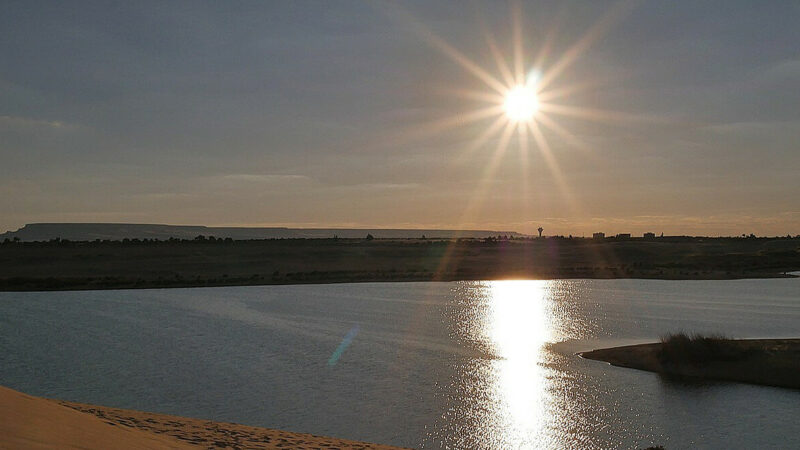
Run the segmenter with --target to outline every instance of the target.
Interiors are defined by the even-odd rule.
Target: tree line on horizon
[[[507,241],[568,240],[611,242],[618,241],[650,241],[657,240],[667,242],[680,242],[710,239],[716,240],[787,239],[800,239],[800,234],[793,236],[789,233],[785,236],[758,236],[752,233],[737,236],[663,236],[654,238],[622,236],[609,236],[601,238],[569,235],[537,236],[522,236],[504,235],[490,236],[483,238],[428,238],[424,235],[417,238],[377,238],[368,233],[364,238],[341,238],[336,235],[325,238],[310,238],[302,237],[251,239],[238,239],[199,235],[191,239],[171,237],[167,239],[149,238],[98,239],[90,240],[71,240],[58,237],[47,240],[33,241],[22,241],[19,237],[7,238],[0,241],[0,245],[34,244],[39,245],[102,244],[142,245],[147,244],[195,244],[199,243],[230,244],[237,242],[288,241],[365,241],[369,242],[374,240],[397,241],[457,242],[470,243],[497,243]]]

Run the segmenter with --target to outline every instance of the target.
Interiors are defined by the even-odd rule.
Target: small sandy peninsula
[[[658,343],[643,344],[601,349],[578,353],[583,358],[607,362],[611,365],[649,371],[673,376],[732,381],[780,387],[800,389],[800,339],[728,339],[697,337],[690,338],[684,335]]]
[[[34,397],[5,387],[0,387],[0,448],[7,449],[155,449],[214,448],[291,449],[398,449],[396,447],[234,424],[114,408]]]

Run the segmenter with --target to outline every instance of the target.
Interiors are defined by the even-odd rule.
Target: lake
[[[800,337],[800,279],[720,281],[588,280],[386,283],[63,292],[0,292],[0,384],[34,395],[412,447],[439,448],[635,448],[658,444],[669,448],[800,448],[800,391],[724,382],[689,383],[666,379],[652,373],[615,367],[574,356],[576,351],[655,340],[671,331],[723,333],[731,337]]]

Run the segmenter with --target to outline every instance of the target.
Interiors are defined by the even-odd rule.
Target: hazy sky
[[[636,3],[626,15],[615,1],[523,3],[521,19],[525,67],[547,73],[600,20],[609,25],[548,86],[553,91],[583,87],[552,101],[588,117],[547,114],[561,132],[542,126],[551,159],[529,135],[527,152],[515,132],[504,154],[496,156],[500,135],[473,145],[495,119],[468,121],[469,112],[487,105],[462,93],[493,90],[442,51],[434,34],[496,78],[502,79],[482,29],[487,29],[510,64],[512,57],[512,7],[496,2],[184,2],[42,2],[0,1],[0,232],[31,222],[59,221],[239,225],[492,228],[531,232],[541,224],[547,234],[588,234],[593,231],[680,234],[800,234],[800,2],[704,1]],[[550,54],[538,68],[531,65],[550,35]],[[458,126],[436,128],[454,116]]]

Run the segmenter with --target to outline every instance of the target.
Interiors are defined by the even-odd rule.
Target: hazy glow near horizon
[[[335,3],[326,14],[314,14],[314,2],[255,2],[244,8],[197,6],[189,15],[177,1],[155,9],[139,2],[91,4],[78,0],[65,11],[48,5],[17,2],[3,9],[0,22],[0,44],[0,160],[0,232],[36,222],[175,223],[224,226],[487,229],[567,235],[663,232],[668,235],[796,235],[800,230],[799,186],[800,98],[800,35],[796,31],[800,10],[791,2],[771,2],[756,11],[746,7],[721,8],[715,2],[508,2],[414,2]],[[749,36],[746,46],[736,36]]]

